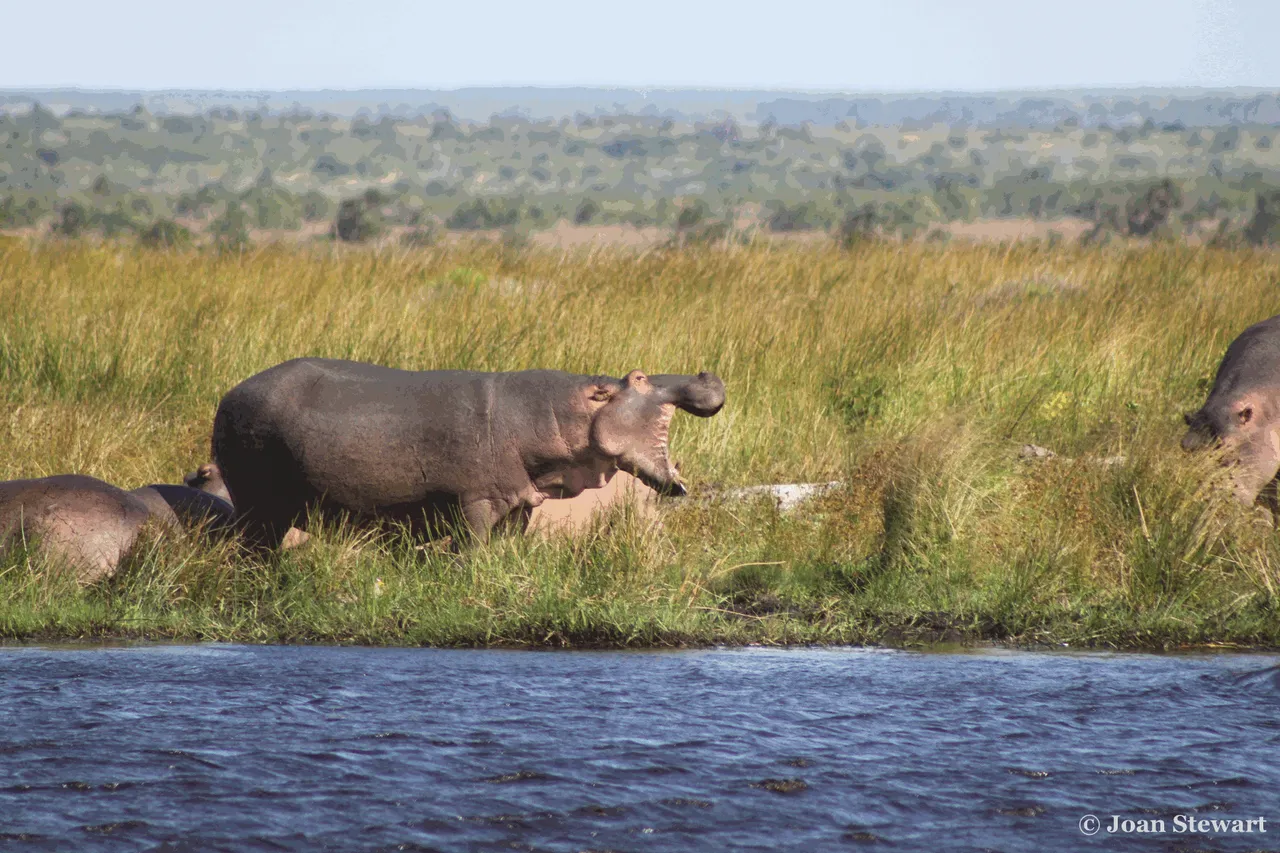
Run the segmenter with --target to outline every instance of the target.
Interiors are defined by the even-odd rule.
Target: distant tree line
[[[358,118],[350,121],[304,113],[274,115],[219,109],[200,116],[153,116],[141,108],[109,116],[57,115],[38,106],[24,113],[0,114],[0,229],[44,227],[59,235],[135,236],[156,245],[179,245],[201,230],[227,245],[243,245],[252,231],[313,228],[338,240],[363,241],[408,228],[422,241],[439,229],[516,231],[545,227],[563,219],[582,226],[616,223],[673,228],[686,238],[729,229],[748,212],[760,228],[779,233],[825,230],[846,234],[919,234],[940,223],[1000,216],[1052,220],[1073,216],[1092,222],[1091,240],[1114,235],[1159,239],[1211,224],[1221,240],[1266,243],[1275,240],[1280,157],[1270,125],[1192,128],[1151,122],[1127,128],[1060,126],[1047,133],[935,124],[919,131],[778,125],[741,126],[731,118],[685,125],[655,116],[586,116],[549,123],[499,116],[484,124],[461,123],[446,113],[412,120]]]

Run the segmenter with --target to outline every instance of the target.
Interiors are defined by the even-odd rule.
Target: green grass
[[[116,578],[87,590],[20,548],[0,562],[0,638],[120,637],[383,643],[652,646],[715,643],[902,643],[946,639],[1129,648],[1217,645],[1280,646],[1280,534],[1232,501],[1214,463],[1180,451],[1181,414],[1200,405],[1226,345],[1244,326],[1277,312],[1280,255],[1175,246],[1099,249],[1042,246],[866,245],[851,253],[797,245],[651,253],[541,253],[477,242],[409,252],[265,247],[240,256],[9,240],[0,250],[0,480],[81,471],[127,487],[173,481],[208,457],[208,431],[219,395],[255,371],[298,355],[327,355],[413,368],[511,369],[549,367],[589,373],[715,371],[728,386],[728,405],[712,420],[677,416],[671,443],[695,495],[670,505],[658,530],[623,510],[573,539],[504,538],[460,555],[340,529],[320,531],[307,548],[263,559],[194,540],[148,539]],[[782,515],[765,502],[725,503],[707,497],[708,486],[839,480],[847,486]],[[1051,447],[1056,460],[1018,460],[1024,442]]]

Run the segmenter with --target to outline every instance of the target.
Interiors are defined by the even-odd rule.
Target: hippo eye
[[[1239,411],[1237,415],[1240,425],[1248,424],[1251,420],[1253,415],[1252,407],[1246,406]]]
[[[605,402],[609,400],[611,396],[609,389],[605,388],[596,388],[592,393],[590,399],[597,402]]]

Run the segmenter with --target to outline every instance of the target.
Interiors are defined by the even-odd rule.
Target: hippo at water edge
[[[139,496],[92,477],[72,474],[31,479],[0,482],[0,550],[6,550],[17,541],[38,542],[46,552],[64,560],[74,569],[80,583],[91,583],[114,574],[121,560],[134,545],[144,525],[151,521],[167,527],[175,523],[175,514],[166,503],[161,507]]]
[[[327,516],[406,524],[419,537],[442,534],[451,520],[460,520],[482,542],[499,523],[525,529],[533,509],[549,498],[568,498],[605,485],[620,468],[663,495],[683,495],[686,491],[668,452],[668,427],[676,407],[705,418],[716,414],[726,402],[723,382],[713,374],[648,376],[637,369],[621,379],[542,370],[500,373],[461,371],[407,371],[347,361],[303,357],[280,364],[246,380],[224,395],[215,417],[211,450],[248,532],[264,545],[275,546],[291,525],[303,522],[310,506]]]
[[[1200,410],[1184,416],[1188,429],[1180,445],[1187,451],[1218,447],[1230,467],[1236,498],[1250,506],[1262,496],[1274,512],[1278,509],[1274,484],[1280,468],[1280,315],[1248,327],[1230,344],[1218,368],[1210,394]]]

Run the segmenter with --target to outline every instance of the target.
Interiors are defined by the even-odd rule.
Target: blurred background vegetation
[[[585,90],[555,107],[574,114],[538,117],[518,103],[485,119],[465,118],[437,104],[389,103],[411,94],[371,92],[286,104],[281,96],[226,97],[232,104],[140,93],[129,108],[127,93],[0,93],[0,229],[75,236],[134,237],[152,247],[202,241],[233,249],[265,235],[364,241],[391,236],[419,245],[436,240],[443,230],[524,233],[561,223],[590,228],[608,225],[669,228],[681,242],[727,239],[760,231],[796,235],[831,233],[847,245],[869,236],[947,237],[959,223],[1011,220],[1073,224],[1068,233],[1094,243],[1125,237],[1261,245],[1280,241],[1280,97],[1258,92],[858,98],[721,93],[732,108],[715,108],[716,98],[645,97],[643,108],[630,96]],[[460,102],[471,113],[506,96],[491,93]]]

